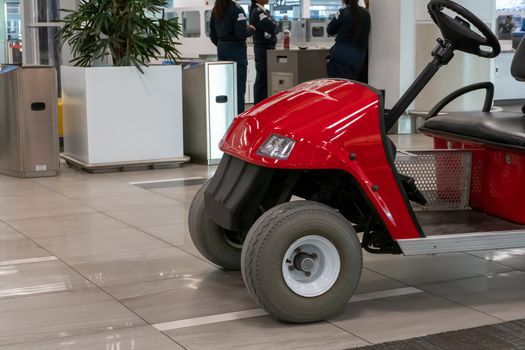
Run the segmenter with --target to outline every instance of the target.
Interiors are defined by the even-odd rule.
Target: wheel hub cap
[[[314,260],[310,255],[303,253],[298,253],[294,259],[294,267],[298,270],[305,272],[311,272],[314,268]]]
[[[327,239],[321,236],[313,235],[303,237],[294,242],[288,249],[283,258],[282,269],[283,277],[288,287],[295,293],[304,297],[317,297],[329,291],[338,279],[340,270],[340,259],[338,251],[332,243]]]

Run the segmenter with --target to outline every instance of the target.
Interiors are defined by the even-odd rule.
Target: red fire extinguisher
[[[287,30],[286,29],[283,33],[284,37],[283,38],[283,48],[286,49],[290,49],[290,32]]]

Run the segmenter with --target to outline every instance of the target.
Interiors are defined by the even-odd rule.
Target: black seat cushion
[[[512,147],[525,148],[525,115],[517,112],[507,112],[506,111],[493,113],[481,112],[453,112],[446,115],[434,117],[426,121],[421,130],[424,131],[451,134],[460,138],[465,138],[474,139],[483,142],[494,143]]]

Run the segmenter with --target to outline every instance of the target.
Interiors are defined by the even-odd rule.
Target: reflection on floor
[[[65,168],[59,178],[24,180],[0,176],[0,349],[114,349],[125,350],[156,349],[345,349],[525,318],[525,250],[411,257],[365,255],[365,270],[357,293],[340,314],[324,322],[308,325],[293,325],[276,323],[254,304],[247,294],[240,274],[222,271],[202,258],[190,241],[186,226],[188,207],[202,180],[213,174],[216,168],[194,165],[173,169],[103,174],[89,174]],[[393,137],[401,148],[431,149],[432,141],[419,135],[415,137]]]

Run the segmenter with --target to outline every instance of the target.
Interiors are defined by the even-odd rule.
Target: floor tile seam
[[[5,260],[0,260],[0,267],[10,266],[15,265],[19,265],[44,262],[57,261],[58,257],[54,255],[50,255],[46,256],[30,258],[17,259]]]
[[[249,309],[219,314],[210,315],[170,321],[159,322],[151,325],[162,331],[168,331],[212,324],[256,318],[257,317],[268,316],[265,310],[259,307],[254,309]],[[408,288],[396,288],[373,292],[357,294],[355,296],[357,300],[350,299],[344,304],[358,303],[368,301],[385,299],[413,294],[425,293],[417,288],[410,287],[412,290],[402,294],[397,293]]]
[[[155,204],[155,206],[143,207],[138,207],[129,209],[107,210],[98,210],[105,212],[122,212],[135,210],[139,210],[156,208],[179,207],[183,207],[183,205],[175,199],[171,198],[167,198],[159,195],[163,200],[168,199],[174,203]],[[85,197],[80,197],[77,199],[80,204],[93,208],[89,205],[81,201],[88,201],[91,199],[99,199],[101,200],[109,198],[119,198],[126,197],[126,195],[122,195],[118,196],[107,196]],[[148,191],[148,194],[155,194]]]
[[[95,211],[95,212],[115,220],[120,223],[137,230],[151,237],[179,250],[209,264],[209,265],[217,267],[217,266],[202,258],[194,254],[188,252],[175,245],[148,232],[141,228],[131,224],[127,223],[124,221],[111,215],[107,212],[104,212],[86,205],[79,202],[75,199],[62,194],[61,195],[80,204],[81,205]],[[52,188],[51,190],[55,192]]]
[[[166,277],[164,278],[145,279],[135,282],[121,282],[105,284],[100,284],[95,281],[90,280],[90,282],[105,290],[111,294],[110,292],[105,289],[108,289],[134,286],[140,284],[146,284],[156,282],[164,282],[170,280],[177,280],[183,277],[176,277],[174,278]],[[202,273],[192,274],[192,276],[198,277],[202,277],[210,274],[204,272]]]
[[[37,344],[44,341],[51,341],[73,337],[80,336],[87,336],[105,333],[109,330],[100,330],[98,331],[92,331],[94,332],[88,331],[89,332],[75,334],[62,337],[58,336],[58,337],[45,338],[22,342],[8,343],[0,345],[0,350],[2,350],[2,348],[14,345],[26,345]],[[174,340],[169,337],[167,337],[164,333],[159,331],[149,324],[145,324],[143,325],[137,325],[129,327],[123,326],[125,327],[115,327],[110,331],[119,330],[123,330],[128,329],[126,330],[136,329],[144,327],[151,327],[157,332],[165,336],[170,340],[181,346],[183,349],[187,350],[187,349]]]
[[[109,212],[105,212],[89,206],[80,202],[76,199],[68,196],[64,194],[61,194],[51,189],[53,191],[68,199],[69,199],[77,203],[102,215],[115,220],[124,225],[135,229],[149,236],[165,243],[171,246],[176,247],[170,243],[151,234],[134,225],[127,223],[124,221],[109,214]]]
[[[518,268],[516,267],[510,266],[498,261],[489,260],[473,254],[473,252],[465,252],[465,254],[466,254],[473,257],[478,258],[484,261],[488,261],[492,263],[497,264],[510,269],[518,271],[525,272],[525,268],[523,269]],[[503,250],[505,250],[504,248]]]
[[[363,347],[373,345],[375,344],[371,341],[348,330],[345,329],[334,323],[334,321],[326,320],[323,321],[325,322],[340,330],[353,336],[367,343],[368,344],[360,346],[358,347]]]
[[[0,301],[12,300],[26,298],[45,296],[69,295],[77,293],[93,292],[99,289],[95,284],[88,280],[85,281],[86,285],[84,286],[80,286],[74,289],[57,291],[40,293],[35,293],[30,295],[16,296],[10,296],[0,297]],[[82,275],[81,277],[85,279]],[[1,350],[1,345],[0,348]]]
[[[188,176],[190,177],[176,178],[168,178],[151,180],[133,181],[127,182],[131,185],[141,187],[137,185],[155,184],[175,182],[189,181],[194,180],[206,180],[207,178],[208,177],[198,176]],[[185,187],[183,186],[176,186],[179,187]]]
[[[93,284],[95,288],[104,294],[127,310],[145,323],[145,325],[152,325],[142,317],[135,312],[133,310],[122,303],[112,295],[99,286],[93,283],[89,278],[69,264],[62,259],[57,256],[58,261],[60,261],[66,266],[79,275],[87,281]],[[41,248],[50,253],[52,253],[47,249],[43,247]],[[26,236],[30,240],[37,244],[37,242]],[[16,230],[17,229],[11,226],[10,227]],[[121,328],[129,328],[127,327],[118,327]],[[23,233],[17,230],[18,232]]]
[[[364,268],[370,271],[378,274],[382,276],[390,279],[396,282],[404,284],[411,287],[418,288],[418,286],[423,286],[431,284],[435,284],[452,282],[457,281],[468,279],[494,275],[513,272],[525,272],[525,271],[518,270],[511,267],[505,266],[503,267],[509,268],[510,271],[495,272],[482,274],[476,274],[471,276],[459,278],[454,278],[436,282],[432,282],[420,284],[415,284],[413,285],[409,283],[399,280],[393,277],[387,275],[375,270],[368,266]]]
[[[438,282],[434,282],[419,284],[416,287],[421,289],[432,285],[448,283],[452,283],[462,281],[467,281],[473,279],[477,279],[483,277],[493,277],[506,274],[512,273],[516,273],[525,274],[525,271],[517,270],[513,270],[511,271],[497,272],[474,276],[462,278],[458,278],[450,280],[442,281]]]
[[[444,296],[433,293],[427,290],[422,290],[424,293],[435,297],[452,303],[457,305],[471,310],[485,315],[491,318],[498,320],[506,321],[498,317],[489,314],[483,311],[479,310],[467,305],[464,305],[456,301],[450,299]],[[397,282],[403,283],[409,286],[414,288],[418,288],[418,286],[403,282],[379,272],[369,268],[367,268],[371,271],[380,274],[381,276],[389,278]],[[456,281],[464,280],[468,278],[463,278],[461,279],[456,279],[448,281],[438,282],[436,283],[447,283]],[[474,276],[472,277],[480,277],[487,276],[487,274],[482,275]]]

